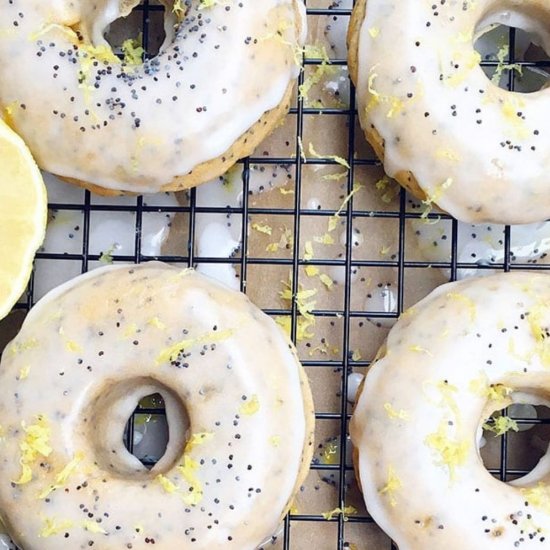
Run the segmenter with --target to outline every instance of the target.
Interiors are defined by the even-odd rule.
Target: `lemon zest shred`
[[[212,8],[219,5],[223,5],[225,3],[219,0],[199,0],[199,4],[200,4],[198,9],[200,10]],[[225,2],[227,5],[227,0]]]
[[[418,345],[413,345],[408,349],[413,352],[426,354],[427,355],[431,357],[434,357],[433,353],[429,351],[429,350]]]
[[[31,366],[29,365],[25,365],[27,366],[22,367],[19,372],[18,378],[20,381],[28,378],[31,368]]]
[[[191,435],[185,447],[184,453],[189,453],[195,448],[205,443],[210,440],[214,437],[214,432],[199,432]]]
[[[257,413],[260,409],[260,403],[257,395],[255,393],[251,398],[241,405],[239,409],[240,414],[247,416],[251,416]]]
[[[445,181],[437,185],[436,186],[434,191],[432,195],[427,195],[426,199],[422,200],[422,203],[425,207],[420,219],[426,219],[432,211],[434,206],[442,197],[445,191],[450,188],[453,183],[453,178],[447,178]]]
[[[272,446],[276,448],[279,447],[281,441],[281,437],[282,436],[276,435],[269,437],[269,441]]]
[[[402,420],[410,420],[410,416],[408,412],[402,409],[398,410],[393,407],[391,403],[384,403],[384,408],[389,418],[393,420],[399,419]]]
[[[180,353],[186,349],[202,344],[208,344],[215,343],[226,340],[232,336],[234,332],[231,328],[226,330],[218,332],[214,331],[201,335],[195,338],[186,339],[178,342],[162,350],[156,358],[155,363],[158,366],[165,363],[175,361]]]
[[[116,244],[113,244],[109,249],[101,253],[99,260],[101,262],[109,265],[114,263],[113,262],[113,254],[117,249],[118,248]]]
[[[325,245],[331,245],[335,244],[335,240],[334,239],[330,234],[331,233],[326,233],[322,236],[314,236],[314,242]]]
[[[436,151],[435,156],[438,158],[446,159],[451,161],[456,162],[460,161],[460,158],[458,154],[454,151],[450,149],[445,149],[441,148]]]
[[[305,272],[308,277],[314,277],[318,275],[319,275],[320,271],[318,267],[310,265],[309,265],[305,267]]]
[[[186,454],[184,454],[183,463],[177,468],[189,486],[189,491],[183,495],[183,499],[186,504],[193,506],[195,506],[201,502],[203,498],[203,487],[201,482],[196,473],[200,466],[199,463],[194,460]]]
[[[340,458],[340,447],[338,443],[334,441],[328,441],[325,445],[322,455],[322,465],[332,465],[339,464]]]
[[[78,35],[72,28],[65,25],[58,24],[54,23],[50,23],[44,25],[42,29],[28,36],[30,41],[35,41],[39,39],[53,30],[56,30],[64,34],[73,45],[77,45],[80,43],[80,39]]]
[[[356,362],[356,361],[360,361],[362,359],[362,355],[360,351],[358,350],[354,350],[352,353],[352,360]]]
[[[25,484],[31,481],[33,477],[31,465],[40,457],[48,457],[52,452],[52,448],[50,445],[50,436],[51,432],[47,418],[43,415],[38,415],[34,424],[27,425],[23,420],[21,425],[25,434],[24,439],[20,442],[19,446],[21,454],[20,463],[22,470],[20,478],[12,483],[20,485]]]
[[[314,148],[313,144],[309,141],[309,152],[312,157],[320,159],[330,159],[343,166],[349,170],[351,168],[348,162],[343,158],[337,155],[322,155],[318,153]]]
[[[130,323],[125,329],[123,334],[125,338],[129,338],[133,337],[136,333],[138,329],[138,327],[136,323]]]
[[[482,377],[471,380],[469,384],[469,390],[474,393],[483,397],[485,397],[490,401],[506,403],[511,402],[509,396],[514,392],[513,388],[500,384],[490,384],[487,378],[483,376]]]
[[[147,323],[148,325],[159,329],[160,330],[164,330],[166,329],[166,325],[157,317],[152,317]]]
[[[344,522],[348,521],[348,516],[357,514],[357,509],[350,505],[343,508],[339,507],[327,512],[322,513],[323,518],[328,521],[332,520],[335,516],[342,515]]]
[[[15,130],[15,122],[14,117],[16,110],[20,109],[20,103],[16,100],[5,106],[0,114],[0,116],[9,127]]]
[[[85,520],[82,525],[85,530],[91,533],[98,534],[107,534],[107,531],[100,526],[97,522],[89,520]]]
[[[429,434],[424,441],[427,446],[431,448],[434,453],[437,457],[437,464],[448,469],[451,481],[454,481],[456,477],[456,469],[465,464],[470,448],[469,440],[461,440],[448,434],[450,427],[446,421],[442,421],[439,426],[436,432]]]
[[[39,344],[38,340],[34,339],[30,339],[22,342],[14,342],[10,345],[9,350],[10,356],[14,356],[24,351],[32,350],[37,348]]]
[[[338,209],[334,215],[329,218],[328,225],[328,232],[327,234],[332,232],[337,228],[339,219],[342,213],[355,194],[365,186],[356,183],[353,188],[351,192],[346,196]],[[334,244],[334,241],[330,243],[330,244]]]
[[[321,63],[315,67],[315,70],[310,75],[305,78],[303,82],[298,88],[300,98],[301,98],[309,102],[309,94],[314,86],[318,85],[324,77],[332,74],[336,71],[336,67],[332,66],[331,62],[326,50],[325,46],[320,46],[306,45],[303,50],[303,55],[305,59],[310,59],[314,58],[321,59]]]
[[[324,180],[335,181],[339,181],[347,177],[348,176],[348,172],[346,171],[344,172],[331,174],[325,175],[321,178]]]
[[[185,13],[185,10],[182,4],[182,0],[175,0],[172,9],[172,11],[176,16],[179,20]]]
[[[550,488],[542,482],[539,482],[537,486],[526,488],[522,488],[521,491],[527,502],[534,507],[543,510],[546,514],[550,514]]]
[[[497,53],[497,58],[498,64],[494,73],[491,79],[491,81],[494,85],[498,86],[504,71],[517,71],[520,76],[524,75],[523,74],[523,68],[521,64],[517,63],[511,64],[504,61],[509,54],[509,45],[504,43],[499,49]]]
[[[410,105],[417,101],[422,95],[422,90],[416,93],[405,101],[397,96],[382,94],[377,91],[375,87],[375,82],[379,75],[376,71],[380,64],[376,64],[369,70],[368,85],[368,91],[371,96],[367,105],[365,108],[365,113],[368,114],[375,107],[382,104],[388,105],[388,109],[386,113],[386,118],[392,118],[402,112],[408,104]]]
[[[311,241],[306,241],[305,245],[304,246],[304,258],[306,261],[310,261],[314,257],[314,253],[313,246]]]
[[[369,34],[373,39],[377,38],[380,32],[380,29],[377,27],[370,27],[368,30]]]
[[[73,527],[74,523],[69,520],[59,520],[55,518],[45,517],[43,520],[43,525],[38,537],[47,538],[51,536],[61,534],[59,533],[64,532]]]
[[[384,175],[383,177],[378,180],[375,184],[376,189],[381,193],[380,199],[386,204],[390,204],[400,193],[401,187],[395,181],[391,180],[388,176]]]
[[[319,276],[319,278],[321,282],[328,290],[332,289],[334,285],[334,280],[333,282],[332,278],[325,274],[321,273]]]
[[[252,228],[261,233],[272,236],[272,231],[273,231],[272,227],[266,224],[252,223]]]
[[[298,317],[296,321],[297,325],[296,329],[296,339],[299,341],[308,340],[314,337],[314,333],[309,330],[315,325],[314,319],[307,319],[303,317]],[[289,337],[291,336],[291,325],[292,321],[290,316],[279,316],[275,318],[276,322]]]
[[[390,502],[390,506],[394,507],[397,505],[397,501],[395,493],[402,489],[402,483],[395,471],[394,467],[391,464],[388,469],[388,476],[386,485],[379,490],[379,494],[387,496]]]
[[[292,290],[292,282],[290,276],[288,282],[282,282],[285,288],[279,292],[281,298],[290,302],[294,301],[301,315],[306,318],[313,321],[314,317],[312,313],[315,307],[316,303],[315,301],[307,301],[318,293],[318,289],[302,290],[301,285],[299,290],[298,290],[293,297]]]
[[[69,479],[75,472],[85,456],[83,452],[78,452],[68,464],[56,475],[54,484],[50,486],[39,494],[38,499],[44,499],[51,494],[55,490],[63,488],[66,484]]]
[[[162,474],[158,474],[155,479],[167,493],[171,494],[175,493],[178,489],[177,485],[172,482],[172,481]]]
[[[499,417],[489,419],[492,422],[487,422],[483,424],[483,428],[486,430],[494,433],[496,438],[497,437],[501,436],[510,431],[519,432],[519,427],[516,421],[506,416],[497,416]]]
[[[471,321],[475,321],[477,317],[477,306],[475,302],[469,297],[463,294],[459,293],[447,293],[446,297],[453,300],[463,303],[468,309]]]
[[[140,33],[138,37],[134,39],[130,38],[124,41],[121,48],[124,55],[124,64],[132,68],[141,65],[143,61],[143,54],[146,52],[142,45],[143,35]]]

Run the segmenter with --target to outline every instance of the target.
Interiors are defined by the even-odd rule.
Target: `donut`
[[[528,475],[507,484],[496,479],[484,467],[479,451],[483,422],[494,413],[513,403],[550,404],[550,275],[518,272],[444,284],[405,313],[390,332],[377,360],[366,375],[351,421],[350,432],[354,448],[354,464],[369,512],[386,533],[393,538],[401,550],[490,550],[519,548],[526,550],[546,547],[550,528],[550,452],[546,454]]]
[[[134,266],[108,266],[83,275],[51,292],[30,311],[19,334],[4,351],[0,369],[2,439],[0,445],[0,515],[16,544],[26,550],[52,550],[89,548],[146,550],[154,544],[158,550],[224,548],[253,549],[273,535],[307,473],[312,454],[313,406],[309,385],[292,346],[278,326],[243,295],[190,270],[183,270],[156,262]],[[141,398],[159,392],[165,401],[170,434],[165,454],[150,471],[123,445],[124,427]]]
[[[66,0],[45,3],[40,0],[16,0],[7,3],[0,13],[0,106],[6,120],[27,142],[42,169],[101,194],[150,193],[188,188],[219,176],[241,158],[250,154],[277,125],[288,110],[295,80],[300,70],[301,48],[305,40],[306,22],[303,0],[228,0],[162,0],[166,10],[166,39],[158,55],[142,64],[133,55],[121,62],[103,35],[112,22],[130,13],[140,0],[77,2]]]
[[[500,88],[488,79],[479,65],[482,56],[474,49],[474,41],[497,24],[519,27],[529,32],[550,53],[550,10],[543,0],[498,3],[491,0],[432,2],[420,2],[413,0],[359,0],[354,7],[348,36],[350,73],[357,88],[357,104],[361,125],[377,156],[383,161],[386,173],[423,201],[427,210],[436,205],[461,221],[472,223],[488,222],[514,224],[540,222],[550,217],[550,198],[547,175],[549,167],[550,88],[529,94],[511,92]]]

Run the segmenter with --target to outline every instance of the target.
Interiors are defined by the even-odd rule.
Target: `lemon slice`
[[[35,252],[44,240],[47,217],[47,195],[41,173],[24,141],[0,119],[0,319],[6,316],[25,290],[31,273]]]

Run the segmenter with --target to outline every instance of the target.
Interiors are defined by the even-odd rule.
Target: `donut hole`
[[[112,475],[125,479],[151,479],[172,469],[181,458],[188,439],[190,423],[189,416],[184,404],[174,391],[158,381],[147,377],[112,382],[106,387],[92,400],[84,417],[89,440],[94,451],[97,464]],[[164,404],[165,419],[154,428],[160,432],[151,434],[158,452],[157,456],[150,456],[146,459],[138,454],[132,454],[136,450],[132,440],[136,431],[136,420],[141,414],[163,417],[163,408],[142,407],[139,402],[150,403],[154,398],[159,405]]]
[[[550,22],[549,14],[537,21],[530,15],[517,13],[512,10],[507,10],[489,15],[479,26],[475,34],[474,48],[481,56],[481,67],[488,79],[498,86],[503,89],[520,93],[535,93],[550,86],[550,26],[545,27],[545,22]]]
[[[496,410],[482,423],[478,443],[480,450],[480,456],[486,469],[493,475],[515,486],[529,485],[548,476],[550,472],[550,456],[549,452],[550,434],[550,408],[540,404],[540,400],[535,397],[527,400],[522,392],[521,399],[504,409]],[[510,396],[515,400],[515,393]]]
[[[141,400],[126,424],[124,435],[124,443],[127,450],[139,460],[146,468],[151,469],[166,454],[169,438],[169,428],[166,413],[164,400],[160,394],[156,393],[145,397]]]
[[[124,59],[124,50],[123,46],[128,39],[136,47],[143,47],[145,51],[145,57],[150,58],[155,57],[160,51],[162,46],[167,39],[165,24],[165,15],[162,11],[149,9],[145,15],[143,11],[135,9],[127,16],[119,18],[112,22],[107,28],[105,34],[105,38],[110,45],[116,55]]]

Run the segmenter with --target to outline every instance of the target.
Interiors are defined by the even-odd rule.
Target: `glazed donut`
[[[145,550],[152,544],[159,550],[229,548],[254,549],[274,533],[307,472],[312,454],[313,406],[308,384],[292,346],[277,325],[243,295],[190,270],[183,271],[157,262],[138,266],[108,267],[84,275],[50,293],[29,313],[20,332],[4,353],[0,369],[2,440],[0,444],[0,515],[15,542],[25,550],[49,550],[90,548]],[[165,399],[170,435],[165,456],[149,471],[123,444],[124,426],[142,397],[159,392]]]
[[[239,159],[251,153],[287,112],[295,78],[299,72],[299,51],[305,40],[306,21],[303,0],[207,0],[163,0],[166,10],[166,40],[158,56],[140,65],[119,61],[104,37],[107,27],[119,17],[128,15],[140,0],[68,1],[17,0],[7,3],[0,13],[0,106],[8,123],[25,139],[41,168],[102,194],[146,193],[187,188],[207,181],[223,173]]]
[[[546,547],[550,523],[550,451],[545,455],[530,474],[510,483],[500,482],[485,469],[478,449],[484,421],[495,411],[502,409],[513,402],[550,405],[550,275],[523,273],[497,275],[443,285],[404,314],[390,332],[380,358],[368,372],[350,424],[350,431],[355,451],[355,465],[368,509],[375,520],[397,543],[401,550],[490,550],[519,548],[526,550]]]
[[[386,172],[424,202],[428,208],[437,205],[458,219],[467,222],[522,223],[539,222],[550,217],[550,197],[548,179],[550,152],[548,133],[550,126],[550,88],[529,94],[514,93],[499,88],[488,79],[479,65],[481,57],[473,47],[476,39],[497,24],[519,27],[533,34],[550,53],[550,8],[545,0],[508,1],[478,0],[474,1],[420,2],[413,0],[359,0],[355,6],[348,35],[350,72],[357,87],[357,102],[361,124],[378,157],[383,161]]]

